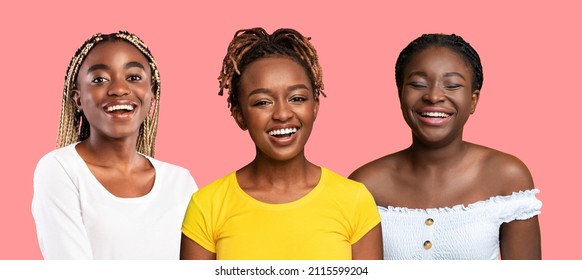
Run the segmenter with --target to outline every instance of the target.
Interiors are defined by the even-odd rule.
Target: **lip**
[[[437,126],[443,125],[449,122],[454,115],[453,111],[442,107],[434,106],[427,106],[415,111],[416,115],[421,122],[428,125]],[[449,115],[446,117],[428,117],[421,114],[425,113],[437,113]]]
[[[119,119],[121,120],[130,118],[135,114],[137,107],[138,109],[137,103],[134,102],[130,100],[116,100],[114,101],[105,103],[102,107],[102,108],[106,115],[114,119]],[[133,107],[133,111],[112,111],[110,112],[106,109],[112,106],[116,106],[118,105],[129,105]]]
[[[297,137],[298,133],[301,129],[299,126],[291,125],[286,125],[284,126],[276,126],[268,129],[266,132],[270,141],[274,143],[275,144],[280,145],[282,146],[289,145],[294,142],[294,141]],[[279,129],[296,129],[296,132],[295,132],[288,136],[284,137],[277,137],[273,135],[270,135],[269,132],[277,130],[281,130]]]

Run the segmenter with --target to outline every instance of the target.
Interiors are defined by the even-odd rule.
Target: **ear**
[[[72,90],[73,95],[73,99],[76,106],[78,112],[82,111],[82,106],[81,101],[80,94],[79,90]]]
[[[153,111],[154,107],[156,101],[154,96],[152,94],[152,97],[150,99],[150,105],[149,112],[148,110],[150,117],[152,113],[153,115]]]
[[[246,131],[248,127],[247,126],[242,112],[238,106],[234,106],[232,111],[232,115],[235,120],[235,121],[240,128],[244,131],[245,129]]]
[[[315,98],[314,103],[314,119],[318,118],[317,117],[318,112],[319,108],[320,101],[319,98]]]
[[[474,90],[471,97],[471,114],[473,114],[475,112],[480,95],[480,90]]]

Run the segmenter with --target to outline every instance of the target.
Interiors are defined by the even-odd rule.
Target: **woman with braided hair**
[[[365,184],[374,196],[382,217],[384,259],[498,259],[501,252],[501,259],[541,259],[540,231],[537,216],[540,212],[541,202],[534,196],[540,191],[535,188],[529,169],[514,156],[482,146],[463,141],[463,128],[470,115],[475,112],[483,81],[483,73],[479,55],[467,42],[457,35],[425,34],[411,42],[400,54],[396,63],[395,75],[402,113],[412,132],[412,144],[408,148],[373,161],[356,170],[350,177]]]
[[[157,65],[150,51],[143,41],[135,35],[124,31],[111,34],[95,34],[78,49],[70,62],[65,79],[57,148],[43,157],[37,165],[34,176],[34,194],[32,206],[40,248],[45,259],[179,259],[180,227],[189,198],[196,189],[196,185],[191,175],[186,169],[154,159],[154,146],[157,129],[160,94],[160,79]]]
[[[352,181],[307,160],[304,150],[318,112],[319,96],[323,94],[322,72],[315,49],[306,37],[292,29],[279,29],[269,35],[262,27],[237,31],[228,48],[219,78],[221,94],[228,89],[228,102],[232,116],[240,128],[248,131],[255,145],[256,156],[249,164],[202,188],[193,195],[184,219],[181,255],[182,259],[382,259],[380,218],[371,195],[362,184]]]

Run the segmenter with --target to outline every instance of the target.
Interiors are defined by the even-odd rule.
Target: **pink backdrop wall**
[[[59,7],[49,1],[38,3],[19,1],[4,3],[0,16],[1,43],[0,72],[3,87],[0,119],[3,131],[0,146],[2,182],[0,189],[0,259],[41,259],[30,209],[33,171],[38,159],[54,147],[58,125],[63,79],[68,62],[78,46],[94,32],[110,33],[123,28],[141,36],[150,47],[159,64],[162,80],[162,98],[157,158],[187,167],[201,187],[252,160],[253,146],[247,134],[239,130],[229,115],[225,97],[217,97],[217,77],[227,45],[237,29],[263,25],[270,32],[280,27],[292,27],[311,37],[320,55],[328,98],[322,99],[319,117],[307,148],[307,155],[312,161],[346,175],[365,162],[406,147],[410,141],[410,133],[401,116],[394,83],[394,62],[400,50],[411,40],[423,33],[441,32],[460,34],[479,51],[484,66],[485,80],[479,105],[466,127],[465,139],[516,155],[528,165],[541,192],[540,197],[544,204],[541,216],[543,257],[547,259],[582,259],[582,243],[577,241],[581,234],[577,208],[582,192],[580,181],[582,152],[578,109],[582,94],[578,86],[582,61],[580,35],[580,9],[571,4],[554,1],[549,4],[513,4],[507,1],[502,4],[475,4],[465,1],[439,1],[388,3],[368,1],[326,4],[321,1],[246,1],[231,4],[215,1],[197,4],[172,4],[168,1],[130,3],[126,1],[77,2]]]

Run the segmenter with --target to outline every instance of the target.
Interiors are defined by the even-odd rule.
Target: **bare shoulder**
[[[390,187],[394,185],[393,182],[398,171],[399,164],[402,160],[402,151],[385,156],[372,161],[356,169],[349,177],[351,179],[363,183],[376,199],[383,197]]]
[[[481,166],[483,173],[483,175],[491,181],[491,186],[494,186],[498,193],[502,195],[509,195],[514,192],[530,189],[534,188],[534,184],[532,176],[527,166],[518,158],[510,154],[486,147],[475,145],[475,149],[482,155]]]

